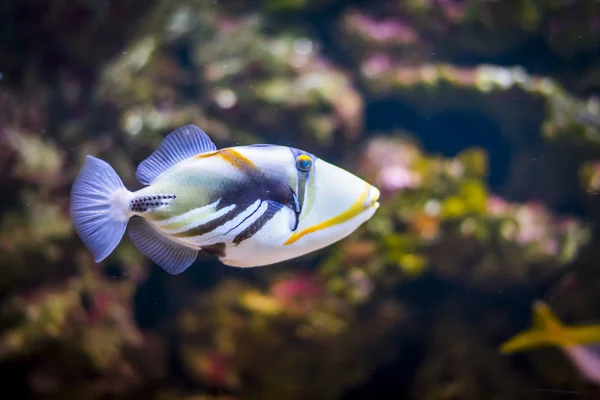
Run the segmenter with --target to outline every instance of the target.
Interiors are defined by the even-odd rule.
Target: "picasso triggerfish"
[[[137,167],[136,177],[145,186],[136,192],[128,191],[120,178],[108,163],[88,155],[72,187],[70,210],[76,232],[98,263],[111,254],[121,240],[127,227],[131,239],[136,248],[169,273],[178,275],[192,264],[201,250],[218,257],[222,264],[239,267],[252,267],[268,265],[301,256],[327,246],[349,235],[372,216],[379,206],[379,190],[351,173],[302,150],[278,145],[252,145],[219,149],[202,130],[193,125],[186,125],[170,133],[156,150]]]

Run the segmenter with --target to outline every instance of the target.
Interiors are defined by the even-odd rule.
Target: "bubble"
[[[424,209],[426,214],[432,216],[436,216],[439,214],[441,207],[440,202],[436,200],[429,200],[425,205]]]
[[[216,93],[215,100],[220,107],[227,109],[233,107],[237,102],[237,97],[235,93],[228,89],[224,89],[226,90],[221,90]]]
[[[293,46],[294,51],[298,54],[302,56],[304,56],[309,55],[312,51],[313,45],[311,41],[305,38],[301,38],[294,41]]]
[[[123,120],[123,124],[122,128],[129,134],[133,136],[137,135],[143,128],[143,114],[141,109],[137,108],[134,108],[127,111],[124,115]]]

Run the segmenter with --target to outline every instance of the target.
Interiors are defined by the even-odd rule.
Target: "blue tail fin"
[[[87,156],[86,161],[75,181],[72,188],[71,195],[70,211],[75,229],[83,242],[92,254],[96,262],[100,262],[112,253],[123,237],[130,216],[129,209],[129,203],[133,196],[124,186],[120,178],[109,164],[92,156]]]

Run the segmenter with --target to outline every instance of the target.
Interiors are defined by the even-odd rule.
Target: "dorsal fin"
[[[163,141],[159,147],[150,156],[140,163],[136,171],[136,177],[142,184],[147,185],[151,184],[158,176],[176,164],[188,158],[201,154],[217,150],[216,146],[206,134],[201,129],[194,125],[185,125],[170,133]]]
[[[533,327],[537,329],[558,331],[563,329],[566,327],[564,325],[552,311],[548,305],[548,304],[540,300],[534,302],[532,309],[533,309]]]

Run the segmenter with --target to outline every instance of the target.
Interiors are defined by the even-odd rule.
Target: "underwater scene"
[[[600,399],[600,0],[7,0],[0,3],[0,365],[1,399],[304,400],[406,399],[411,400],[483,400]]]

